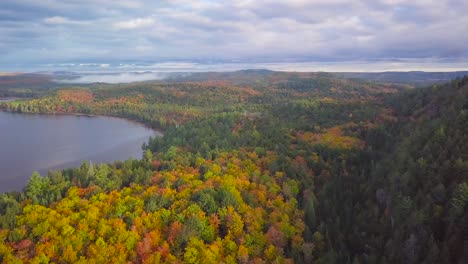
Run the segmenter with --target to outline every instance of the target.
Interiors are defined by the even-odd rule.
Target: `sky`
[[[411,1],[395,0],[241,0],[235,1],[187,0],[0,0],[0,71],[34,70],[78,70],[82,71],[111,70],[187,70],[255,68],[339,71],[410,70],[467,70],[468,64],[468,0],[415,0]]]

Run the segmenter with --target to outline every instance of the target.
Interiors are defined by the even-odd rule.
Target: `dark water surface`
[[[97,163],[104,162],[110,162],[132,158],[142,158],[141,146],[152,136],[161,135],[156,132],[139,124],[122,119],[107,117],[96,117],[61,115],[29,115],[0,112],[0,193],[8,191],[20,190],[24,187],[33,171],[39,171],[42,175],[46,175],[49,169],[60,169],[78,166],[85,160]]]
[[[8,97],[6,98],[1,98],[0,96],[0,103],[4,102],[8,102],[16,100],[17,98]]]

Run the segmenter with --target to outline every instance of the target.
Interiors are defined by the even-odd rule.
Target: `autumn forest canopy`
[[[151,138],[142,148],[142,158],[106,164],[83,162],[81,166],[41,175],[33,173],[23,191],[0,194],[0,262],[5,263],[449,263],[468,263],[468,76],[439,74],[437,82],[431,82],[436,75],[412,74],[367,74],[295,73],[260,70],[245,70],[226,73],[200,73],[160,80],[119,84],[94,83],[73,85],[53,82],[48,75],[0,76],[0,97],[16,97],[14,101],[0,102],[0,111],[30,114],[82,114],[120,117],[139,122],[164,133],[163,137]]]

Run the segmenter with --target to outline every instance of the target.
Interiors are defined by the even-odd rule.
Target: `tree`
[[[40,204],[45,205],[46,201],[44,200],[44,196],[49,186],[49,178],[45,178],[45,180],[36,170],[32,175],[26,187],[26,196],[32,200],[34,204]]]
[[[460,216],[465,212],[468,210],[468,185],[467,181],[462,183],[458,184],[455,189],[452,197],[451,204],[452,208],[451,209],[451,215],[452,217],[456,217]]]

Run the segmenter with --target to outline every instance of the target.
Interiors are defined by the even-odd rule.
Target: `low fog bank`
[[[88,83],[126,83],[146,81],[157,80],[162,80],[172,75],[168,73],[154,72],[137,73],[135,72],[127,72],[125,73],[101,73],[85,74],[76,76],[64,77],[57,79],[54,81],[61,83],[87,84]]]

